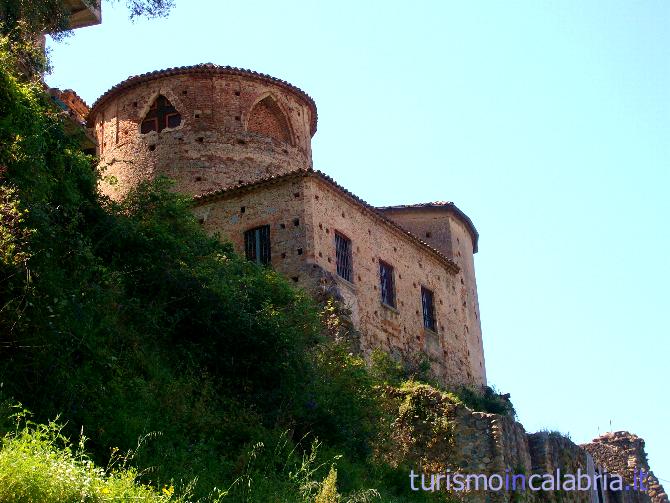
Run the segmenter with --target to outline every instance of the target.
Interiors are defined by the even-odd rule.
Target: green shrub
[[[151,503],[160,503],[184,501],[174,495],[174,486],[164,486],[161,490],[137,483],[138,472],[134,469],[126,467],[107,469],[98,468],[83,451],[84,438],[75,449],[62,434],[60,426],[52,422],[45,425],[40,425],[28,422],[11,434],[4,436],[0,453],[0,503],[40,503],[133,501]]]
[[[472,410],[476,411],[499,414],[515,418],[516,412],[509,398],[509,395],[499,393],[492,387],[487,386],[482,390],[475,388],[465,386],[457,389],[454,393],[458,398],[461,401]]]

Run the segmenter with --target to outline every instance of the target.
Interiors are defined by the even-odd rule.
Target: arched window
[[[247,131],[256,133],[273,138],[285,143],[291,143],[291,136],[288,121],[276,102],[272,97],[267,96],[256,104],[250,113],[247,125]]]
[[[181,125],[181,116],[179,113],[166,97],[159,95],[152,104],[141,124],[140,130],[143,135],[151,131],[155,131],[159,132],[166,128],[173,128]]]

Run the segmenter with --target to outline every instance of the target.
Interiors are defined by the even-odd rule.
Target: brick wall
[[[445,384],[485,384],[468,355],[468,343],[464,326],[458,285],[459,279],[454,267],[381,217],[346,195],[333,184],[317,175],[280,179],[253,189],[238,189],[201,204],[194,210],[209,233],[219,232],[242,252],[244,230],[261,225],[270,224],[272,244],[272,264],[276,269],[306,288],[313,290],[326,278],[333,282],[337,292],[350,310],[353,323],[361,334],[361,347],[367,355],[373,348],[380,348],[409,362],[416,361],[424,354],[429,356],[433,373]],[[350,282],[336,275],[335,231],[348,237],[352,242],[353,274]],[[385,306],[381,301],[379,269],[380,259],[394,267],[396,307]],[[421,290],[422,285],[433,292],[436,323],[436,331],[424,329]]]
[[[291,143],[291,133],[285,115],[275,100],[270,97],[265,97],[254,106],[249,116],[247,127],[247,131],[257,133],[262,136],[273,138],[284,143]]]
[[[176,190],[195,195],[242,183],[248,183],[268,176],[311,167],[311,146],[312,110],[302,96],[279,85],[253,76],[227,75],[178,74],[161,76],[134,86],[123,87],[92,110],[89,118],[99,145],[100,166],[105,177],[100,188],[106,194],[118,198],[140,181],[163,175],[176,179]],[[139,125],[158,95],[164,95],[182,116],[181,124],[175,128],[140,135]],[[246,129],[246,124],[251,124],[251,132]],[[262,105],[254,107],[260,99]]]
[[[474,243],[470,230],[466,224],[447,207],[427,208],[407,207],[395,209],[391,208],[382,209],[383,214],[397,223],[456,262],[461,270],[455,285],[457,295],[457,299],[454,305],[457,310],[457,322],[462,324],[462,330],[467,342],[467,354],[473,374],[479,382],[486,382],[486,373],[474,262]]]

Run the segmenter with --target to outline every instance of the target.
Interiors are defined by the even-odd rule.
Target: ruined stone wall
[[[234,185],[248,183],[268,176],[311,167],[311,136],[315,122],[313,105],[300,94],[270,80],[256,77],[250,72],[246,75],[209,72],[203,74],[200,70],[190,73],[160,73],[136,84],[120,85],[102,98],[93,107],[88,121],[97,138],[101,169],[105,178],[101,185],[101,191],[117,199],[140,181],[163,175],[176,180],[176,191],[196,195]],[[140,125],[158,95],[165,96],[181,115],[181,122],[177,127],[141,134]]]
[[[478,299],[477,286],[474,264],[475,245],[471,231],[463,220],[459,218],[447,207],[410,207],[401,208],[382,208],[382,213],[456,262],[461,269],[456,286],[458,297],[457,304],[459,321],[465,334],[470,365],[478,381],[486,383],[486,373]]]
[[[389,404],[389,412],[395,417],[389,432],[390,444],[376,454],[393,466],[404,465],[424,474],[459,473],[467,475],[522,474],[528,476],[560,473],[573,475],[602,473],[603,468],[623,476],[631,485],[633,466],[649,470],[641,439],[624,432],[608,434],[585,446],[579,446],[563,435],[553,432],[526,433],[522,425],[510,417],[470,410],[455,397],[425,385],[413,384],[401,388],[387,387],[383,395]],[[610,491],[601,486],[584,491],[483,491],[466,493],[455,491],[451,495],[460,501],[478,503],[509,502],[632,503],[667,503],[667,497],[657,479],[652,476],[648,483],[648,493],[632,490]],[[533,483],[534,487],[541,484],[543,479],[538,477]]]
[[[596,464],[610,473],[616,473],[624,477],[628,484],[633,484],[636,471],[643,470],[650,475],[645,481],[650,499],[638,499],[636,494],[631,494],[629,498],[622,501],[627,502],[650,501],[654,503],[668,503],[668,496],[656,476],[650,470],[644,448],[644,440],[637,436],[625,431],[619,431],[605,434],[582,446],[586,450],[592,455]],[[617,501],[613,497],[611,501]]]

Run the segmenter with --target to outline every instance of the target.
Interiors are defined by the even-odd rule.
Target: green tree
[[[16,66],[24,76],[30,77],[44,73],[49,70],[48,60],[44,52],[41,42],[43,35],[48,34],[57,41],[67,37],[71,32],[69,26],[70,8],[66,0],[0,0],[0,34],[6,42],[4,49],[13,53]],[[174,0],[105,0],[112,3],[124,2],[128,9],[130,18],[143,17],[153,18],[167,16],[174,4]],[[88,4],[94,4],[97,0],[81,0]]]

